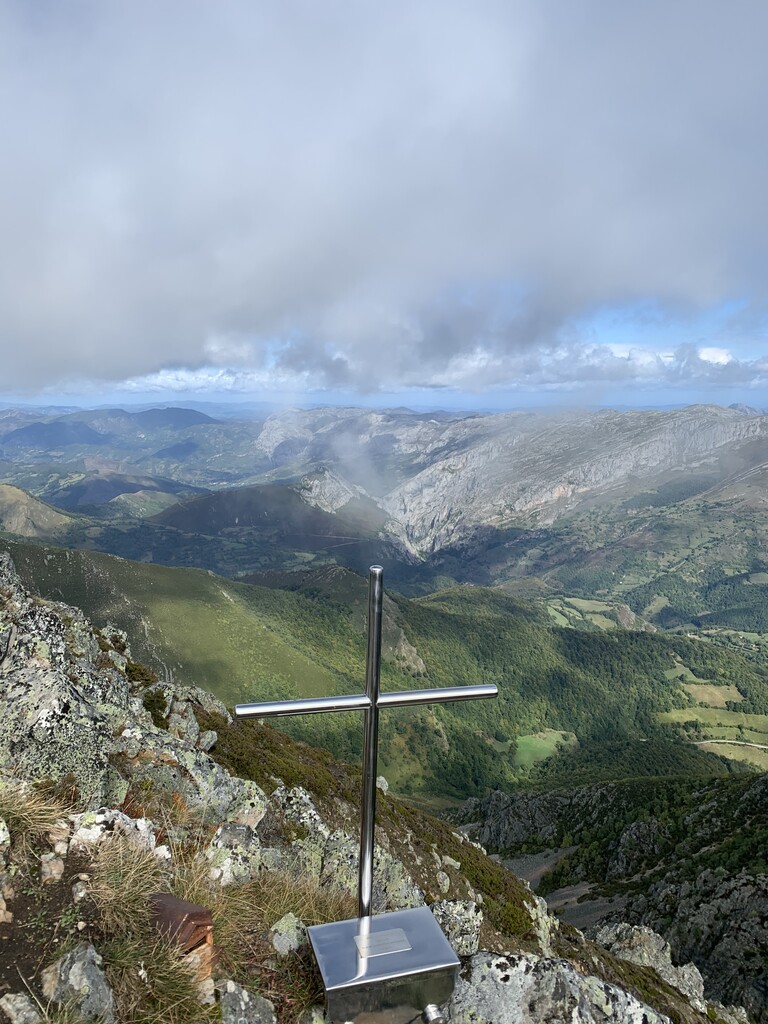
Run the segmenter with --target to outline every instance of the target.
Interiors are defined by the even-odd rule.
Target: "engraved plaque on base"
[[[328,1013],[334,1024],[349,1022],[366,1023],[367,1018],[388,1024],[406,1024],[419,1016],[428,1005],[440,1006],[451,998],[460,963],[428,907],[419,908],[309,927],[308,934],[324,982]]]

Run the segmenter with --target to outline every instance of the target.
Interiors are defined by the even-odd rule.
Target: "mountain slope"
[[[64,536],[73,526],[75,521],[70,516],[63,514],[45,503],[36,499],[22,489],[6,484],[0,484],[0,531],[24,537],[43,539],[51,539]]]
[[[210,695],[183,685],[136,685],[128,638],[112,631],[98,633],[74,606],[51,606],[25,592],[8,558],[0,553],[0,701],[0,723],[3,904],[0,922],[0,1006],[12,1021],[55,1019],[101,1019],[133,1024],[154,1020],[186,1024],[259,1018],[291,1024],[300,1016],[322,1017],[317,974],[301,942],[285,948],[286,913],[292,926],[350,917],[356,874],[359,779],[354,771],[255,722],[235,723]],[[450,1011],[457,1024],[476,1021],[479,1004],[486,1020],[540,1024],[578,1014],[583,1023],[705,1024],[719,1008],[706,1006],[698,989],[688,1001],[668,960],[658,965],[672,985],[650,968],[638,968],[557,923],[521,882],[449,826],[380,793],[373,900],[375,912],[429,906],[464,963]],[[210,908],[217,958],[205,946],[188,959],[184,950],[160,940],[151,918],[152,897],[161,892]],[[477,953],[478,946],[506,954]]]
[[[523,749],[541,730],[574,737],[588,748],[611,741],[676,736],[676,727],[663,725],[660,713],[693,706],[693,699],[681,683],[679,665],[689,663],[714,684],[739,687],[742,711],[768,692],[764,674],[743,660],[679,637],[671,640],[642,633],[599,634],[553,627],[543,610],[495,591],[462,588],[415,601],[390,594],[385,621],[384,688],[393,690],[419,686],[444,686],[496,682],[501,690],[499,700],[387,713],[382,730],[382,765],[396,788],[417,793],[459,795],[507,784],[529,772]],[[365,655],[364,618],[365,582],[358,576],[333,567],[308,574],[305,585],[288,590],[229,581],[199,570],[179,570],[111,558],[94,552],[60,550],[8,543],[21,574],[47,596],[78,602],[102,625],[110,619],[133,633],[137,652],[166,676],[182,676],[229,701],[360,691]],[[356,716],[312,716],[285,727],[348,756],[357,756],[362,737]],[[701,755],[694,771],[723,772],[725,762],[713,754]]]

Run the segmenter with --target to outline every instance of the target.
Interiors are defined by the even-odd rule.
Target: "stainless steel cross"
[[[380,673],[383,599],[383,570],[381,566],[372,566],[369,571],[368,638],[365,693],[346,696],[337,696],[237,705],[234,712],[237,717],[272,717],[299,714],[361,710],[365,712],[358,899],[360,918],[370,917],[371,911],[378,742],[378,721],[380,708],[423,705],[463,700],[483,699],[497,696],[497,687],[492,684],[380,693]]]

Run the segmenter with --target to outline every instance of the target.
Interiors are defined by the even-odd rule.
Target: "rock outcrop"
[[[556,848],[567,842],[569,849],[552,851],[570,857],[569,878],[558,885],[579,886],[575,893],[585,899],[589,890],[610,882],[619,910],[607,900],[595,902],[602,921],[620,931],[594,931],[595,936],[621,957],[632,947],[638,956],[648,955],[655,969],[674,984],[668,969],[660,967],[671,954],[669,965],[693,963],[703,977],[706,999],[742,1006],[759,1021],[768,1018],[768,882],[764,875],[704,866],[692,877],[692,857],[733,839],[753,846],[764,829],[768,800],[768,775],[746,775],[725,781],[721,790],[716,782],[698,782],[685,811],[674,823],[650,817],[627,821],[633,810],[631,793],[618,783],[587,786],[569,791],[510,795],[497,792],[484,799],[468,801],[457,814],[466,835],[501,853],[526,843]],[[581,836],[591,836],[602,834],[599,873],[590,872],[585,862],[575,856]],[[630,925],[646,927],[661,936],[661,947],[651,955],[653,946],[642,929],[623,933]],[[746,826],[743,835],[734,836],[733,822]],[[612,835],[606,838],[605,821],[615,821]],[[690,988],[682,987],[694,1004],[699,997]]]
[[[450,1018],[453,1024],[539,1024],[543,1022],[570,1022],[574,1024],[601,1024],[620,1021],[624,1024],[669,1024],[669,1018],[656,1012],[632,996],[594,976],[581,974],[568,962],[521,954],[510,956],[479,952],[466,966],[450,1004]]]

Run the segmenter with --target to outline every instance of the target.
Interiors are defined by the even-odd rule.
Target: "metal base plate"
[[[309,927],[308,934],[324,983],[329,1014],[334,1024],[357,1020],[361,1014],[386,1012],[387,1022],[410,1021],[430,1004],[440,1005],[447,1002],[453,992],[459,961],[429,909],[420,907],[415,909]]]

